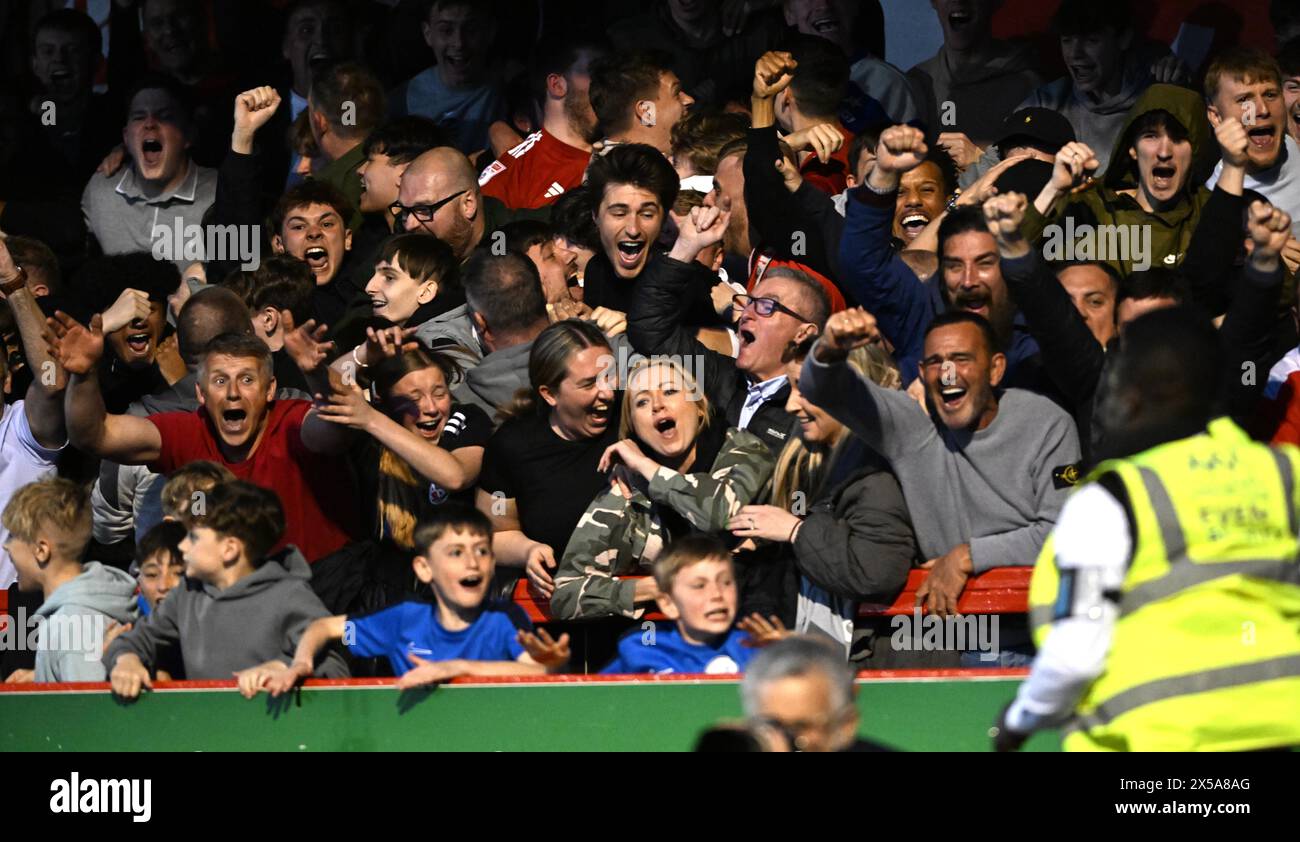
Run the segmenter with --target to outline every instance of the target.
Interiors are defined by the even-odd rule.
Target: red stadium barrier
[[[963,614],[1023,614],[1028,612],[1028,593],[1033,567],[1003,567],[991,569],[970,579],[958,601],[958,613]],[[891,605],[862,605],[859,609],[859,617],[879,617],[913,613],[916,605],[916,591],[929,575],[929,570],[913,569],[909,575],[906,586]]]

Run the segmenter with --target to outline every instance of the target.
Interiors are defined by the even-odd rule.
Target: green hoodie
[[[1136,269],[1147,268],[1139,257],[1148,259],[1151,266],[1175,267],[1183,261],[1203,208],[1212,194],[1203,185],[1213,169],[1219,151],[1208,122],[1202,97],[1191,90],[1167,84],[1154,84],[1144,92],[1130,110],[1114,146],[1105,175],[1080,192],[1059,197],[1045,217],[1030,204],[1023,226],[1024,236],[1032,242],[1041,241],[1047,260],[1066,260],[1069,256],[1067,241],[1074,232],[1074,258],[1086,259],[1076,225],[1140,226],[1127,230],[1141,232],[1124,254],[1102,253],[1102,243],[1123,242],[1122,238],[1096,236],[1093,257],[1103,259],[1125,277]],[[1139,205],[1135,196],[1119,192],[1138,188],[1138,165],[1127,152],[1133,141],[1128,137],[1131,127],[1141,116],[1156,110],[1165,110],[1187,129],[1192,148],[1192,161],[1179,202],[1164,211],[1148,212]],[[1061,227],[1045,231],[1050,224]]]

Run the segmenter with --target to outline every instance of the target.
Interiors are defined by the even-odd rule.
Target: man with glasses
[[[422,154],[413,161],[402,175],[397,201],[388,208],[394,216],[397,230],[434,235],[451,246],[457,260],[463,263],[478,246],[491,240],[492,232],[516,218],[546,218],[546,211],[510,211],[498,200],[481,195],[476,174],[468,158],[452,147],[437,147]]]
[[[747,296],[737,296],[739,350],[735,359],[707,349],[681,321],[682,302],[690,299],[698,253],[722,240],[730,215],[716,207],[698,207],[680,221],[678,239],[667,256],[652,258],[635,286],[627,331],[634,348],[643,355],[669,355],[699,362],[703,371],[703,387],[711,402],[724,414],[728,424],[756,433],[776,454],[783,448],[794,428],[795,418],[784,409],[790,391],[785,369],[790,351],[817,336],[831,309],[824,289],[805,273],[786,268],[771,269]]]

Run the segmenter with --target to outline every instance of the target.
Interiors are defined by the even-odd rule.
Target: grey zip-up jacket
[[[300,638],[310,623],[329,614],[310,586],[311,570],[297,548],[290,546],[269,558],[253,572],[223,591],[186,577],[181,586],[169,592],[148,618],[112,642],[104,655],[103,664],[110,674],[117,658],[130,651],[136,654],[151,672],[155,670],[163,649],[179,647],[187,680],[230,679],[233,673],[274,659],[290,665]],[[317,662],[315,677],[347,677],[348,669],[338,652],[329,650]]]

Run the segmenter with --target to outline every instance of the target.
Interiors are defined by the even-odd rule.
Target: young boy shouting
[[[274,697],[290,689],[298,680],[308,675],[316,653],[331,640],[342,640],[354,656],[364,658],[386,656],[398,677],[399,690],[444,681],[463,675],[534,675],[560,671],[569,660],[568,634],[555,641],[543,630],[534,636],[529,621],[515,605],[488,602],[488,593],[495,566],[491,543],[491,524],[481,512],[463,505],[448,503],[439,508],[431,520],[418,526],[413,537],[423,552],[412,561],[417,578],[431,586],[437,604],[409,600],[364,617],[335,616],[315,621],[304,634],[289,672],[259,674],[257,683],[241,687],[250,698],[260,689],[268,689]]]
[[[82,487],[66,479],[50,478],[27,484],[12,495],[0,518],[9,535],[4,547],[16,569],[19,588],[24,591],[42,590],[44,601],[36,615],[40,624],[36,641],[37,651],[31,680],[42,682],[104,681],[106,672],[100,661],[106,635],[114,624],[128,624],[135,618],[135,580],[125,572],[93,562],[79,561],[91,537],[91,515],[88,495]],[[9,681],[23,681],[25,673]]]
[[[271,557],[266,556],[284,531],[284,512],[275,493],[243,480],[217,485],[207,496],[205,513],[195,518],[180,546],[185,562],[185,582],[159,604],[148,618],[110,644],[103,659],[116,695],[136,699],[165,652],[178,646],[187,679],[246,678],[240,673],[285,671],[305,627],[328,612],[309,586],[310,571],[303,556],[292,545]],[[346,666],[337,652],[313,663],[316,674],[329,677],[346,677]]]
[[[600,672],[607,674],[667,673],[695,673],[722,674],[742,672],[755,653],[756,643],[746,631],[733,627],[736,617],[738,597],[731,555],[726,546],[716,538],[703,535],[691,535],[677,541],[655,562],[654,575],[660,594],[656,599],[659,608],[675,625],[657,623],[653,630],[635,629],[621,640],[614,660]]]

